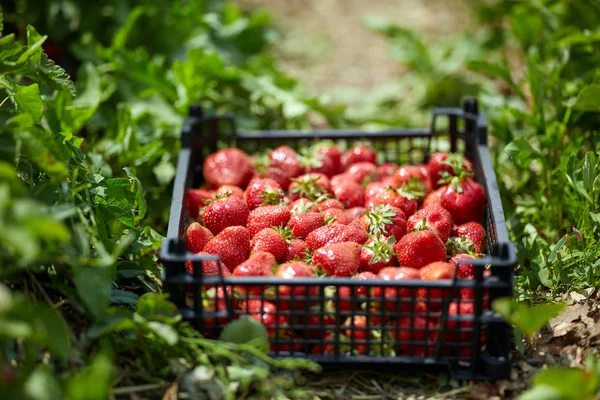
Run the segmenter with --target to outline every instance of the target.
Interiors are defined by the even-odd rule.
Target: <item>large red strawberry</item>
[[[322,215],[327,223],[335,222],[340,223],[346,225],[350,224],[353,220],[353,218],[347,215],[344,210],[336,208],[329,208],[322,211]]]
[[[422,206],[424,208],[434,204],[441,204],[441,197],[442,193],[446,190],[446,186],[443,186],[427,194],[423,201]]]
[[[290,203],[290,206],[289,206],[291,214],[306,212],[319,212],[319,206],[314,202],[306,198],[300,198]]]
[[[221,262],[219,267],[219,262],[212,260],[205,260],[201,262],[196,262],[197,267],[201,265],[202,276],[221,276],[225,278],[230,277],[231,273],[228,267],[222,262]],[[191,260],[186,263],[186,269],[188,273],[194,275],[194,266]],[[187,293],[191,293],[193,290],[193,285],[192,284],[186,286]],[[211,289],[214,285],[204,285],[204,289]],[[200,252],[196,255],[208,255],[210,253]]]
[[[367,286],[354,286],[355,296],[352,296],[352,288],[348,286],[340,286],[338,290],[338,295],[340,299],[339,306],[340,311],[349,311],[358,306],[366,300],[367,293],[371,288]],[[377,275],[370,272],[361,272],[356,274],[351,278],[354,280],[368,280],[377,279]],[[330,301],[332,312],[335,312],[336,300]],[[351,300],[355,299],[355,301]]]
[[[371,199],[374,199],[376,195],[382,192],[390,186],[382,182],[377,181],[375,182],[371,182],[366,185],[364,191],[364,196],[365,202],[367,202]]]
[[[318,206],[321,211],[327,210],[325,209],[335,208],[343,210],[344,209],[344,205],[338,200],[337,199],[329,198],[330,199],[325,199],[319,202]]]
[[[210,254],[215,254],[220,256],[222,262],[230,268],[234,268],[247,259],[250,253],[250,248],[251,234],[244,226],[232,226],[225,229],[208,242],[203,251]]]
[[[332,161],[335,173],[338,173],[342,171],[341,164],[342,151],[335,145],[331,141],[330,143],[326,142],[319,142],[313,147],[317,154],[322,154],[327,155]]]
[[[393,248],[397,255],[400,265],[420,269],[433,262],[446,260],[446,250],[444,244],[436,234],[428,230],[408,233],[395,243]]]
[[[318,266],[329,276],[350,276],[357,272],[360,264],[360,256],[361,246],[355,242],[345,242],[341,243],[333,243],[322,247],[314,252],[312,263]]]
[[[245,188],[253,175],[254,171],[251,158],[241,150],[233,148],[226,148],[218,151],[212,154],[205,159],[203,167],[203,174],[206,182],[216,187],[223,185],[232,185]]]
[[[457,277],[461,279],[474,279],[474,265],[470,264],[459,264],[457,272]],[[457,265],[457,261],[462,260],[474,260],[477,258],[470,254],[457,254],[448,261],[452,264]]]
[[[379,205],[371,209],[366,211],[365,215],[358,220],[367,228],[372,235],[381,235],[385,237],[394,237],[397,241],[406,234],[407,228],[407,222],[404,212],[399,208],[388,205]]]
[[[235,196],[231,196],[227,197],[218,197],[211,201],[201,212],[201,218],[205,227],[209,229],[212,233],[216,235],[224,229],[230,226],[245,226],[249,215],[247,207],[243,200]]]
[[[286,226],[290,218],[290,209],[286,206],[269,205],[271,206],[261,206],[251,211],[248,217],[246,225],[251,234],[253,235],[265,228],[270,227],[282,227]]]
[[[300,239],[291,239],[287,244],[286,252],[283,258],[283,262],[286,262],[294,260],[305,260],[309,251],[308,247],[305,241]]]
[[[282,202],[284,195],[279,184],[274,180],[267,178],[255,178],[250,181],[244,193],[244,198],[249,210],[252,210],[260,206],[267,205],[278,205]]]
[[[403,287],[400,281],[397,287],[373,287],[373,301],[378,302],[383,301],[386,310],[393,312],[401,311],[405,312],[410,310],[412,306],[413,300],[416,295],[412,292],[410,287]],[[377,276],[380,279],[388,281],[399,281],[420,279],[419,271],[413,268],[407,267],[385,267],[380,270]]]
[[[377,155],[374,149],[369,146],[365,144],[358,144],[353,147],[349,149],[342,155],[341,160],[342,168],[345,170],[353,164],[360,162],[370,162],[376,165],[377,159]]]
[[[398,165],[395,163],[391,162],[387,162],[382,164],[381,164],[377,167],[376,172],[376,173],[378,180],[381,180],[386,177],[392,177],[398,169]]]
[[[407,222],[407,228],[409,231],[429,229],[438,235],[442,242],[446,243],[450,235],[450,233],[453,227],[453,222],[452,217],[448,211],[436,204],[434,204],[418,211],[409,218]]]
[[[419,166],[404,165],[397,169],[393,177],[394,187],[399,187],[410,184],[412,182],[416,182],[420,184],[420,190],[426,193],[430,191],[430,188],[427,170],[426,168],[422,168]]]
[[[337,183],[337,185],[332,185],[332,189],[335,196],[344,206],[346,208],[351,208],[356,207],[363,206],[364,202],[364,198],[363,189],[360,184],[355,182],[350,179],[343,179]]]
[[[397,265],[397,259],[392,249],[395,239],[391,236],[386,242],[385,238],[376,238],[374,237],[361,247],[360,262],[360,271],[369,272],[376,274],[384,267],[391,267]]]
[[[199,212],[201,208],[205,207],[206,204],[205,201],[212,199],[213,193],[210,191],[203,189],[188,189],[185,194],[185,200],[188,211],[188,215],[192,218],[195,219],[199,218]]]
[[[276,180],[280,185],[283,190],[287,190],[289,186],[291,177],[292,179],[304,173],[304,169],[300,162],[296,153],[294,150],[287,146],[280,146],[267,155],[271,163],[265,176]]]
[[[347,215],[354,220],[355,219],[359,219],[359,221],[361,217],[366,214],[366,208],[362,207],[355,207],[345,210],[346,215]]]
[[[324,223],[324,215],[320,213],[314,212],[301,212],[292,214],[289,220],[287,225],[290,229],[292,235],[301,238],[306,238],[310,233],[316,229],[321,227]]]
[[[216,190],[214,194],[217,195],[222,195],[227,194],[227,196],[236,196],[242,198],[240,199],[244,199],[244,190],[237,186],[231,185],[222,185]]]
[[[464,252],[478,253],[479,254],[484,252],[486,248],[486,232],[482,225],[477,222],[469,222],[464,224],[460,225],[455,228],[454,235],[457,239],[462,239],[457,241],[458,247],[463,247]],[[454,251],[453,254],[458,254],[459,251]]]
[[[373,199],[373,204],[376,205],[386,205],[385,204],[396,207],[402,210],[407,217],[411,216],[416,211],[418,203],[416,195],[413,193],[408,191],[403,187],[396,189],[389,187],[377,194]]]
[[[337,169],[332,159],[327,155],[319,153],[315,153],[310,151],[302,151],[299,160],[301,164],[305,169],[306,172],[314,173],[318,173],[322,174],[327,177],[331,177],[337,173]]]
[[[377,179],[376,171],[377,167],[374,163],[368,162],[359,162],[349,166],[345,173],[351,177],[358,183],[362,184],[366,180],[367,182],[374,181]]]
[[[434,189],[444,185],[443,180],[448,177],[460,175],[466,173],[470,173],[473,171],[473,167],[472,163],[460,154],[452,154],[441,152],[434,154],[430,159],[428,165],[429,175],[431,184]]]
[[[448,280],[453,279],[455,271],[455,265],[447,262],[432,262],[420,270],[421,279],[431,281]],[[419,290],[419,298],[420,298],[427,302],[428,309],[434,311],[439,311],[441,308],[443,299],[449,295],[451,290],[447,289],[435,288],[423,288]]]
[[[284,298],[280,299],[280,307],[284,309],[291,309],[293,310],[304,309],[306,300],[304,298],[307,296],[316,296],[318,292],[318,287],[311,285],[294,285],[293,283],[290,285],[278,285],[278,291],[281,297],[291,297],[288,299]],[[287,279],[314,277],[314,273],[311,267],[306,263],[299,261],[292,261],[280,265],[277,271],[276,276],[280,278]]]
[[[287,244],[285,239],[281,233],[272,228],[264,228],[253,236],[251,243],[251,254],[261,251],[269,252],[274,255],[277,261],[282,261],[287,251]]]
[[[185,233],[185,238],[187,250],[193,253],[197,253],[203,250],[207,243],[213,238],[213,234],[206,228],[202,226],[196,222],[191,223]]]
[[[355,219],[351,223],[347,225],[350,229],[350,236],[349,241],[354,241],[360,244],[365,244],[368,240],[368,234],[367,230],[359,221]]]
[[[233,277],[273,277],[273,271],[276,261],[272,253],[260,251],[253,254],[245,261],[237,266],[232,273]],[[259,295],[266,290],[266,286],[237,286],[236,289],[242,293],[247,292],[254,295]]]
[[[323,174],[319,173],[310,173],[292,179],[292,182],[289,187],[289,195],[290,199],[295,200],[301,197],[309,199],[312,201],[316,201],[324,196],[327,196],[331,189],[329,178]]]
[[[345,242],[356,236],[356,230],[352,227],[334,222],[334,223],[316,229],[307,235],[306,242],[310,250],[313,251],[328,244]]]
[[[470,178],[464,178],[462,181],[453,177],[453,181],[447,186],[445,191],[441,194],[441,206],[450,212],[453,218],[454,222],[458,225],[473,221],[481,221],[485,210],[486,196],[483,187]]]

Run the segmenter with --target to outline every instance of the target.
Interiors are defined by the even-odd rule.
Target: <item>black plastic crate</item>
[[[204,115],[198,107],[192,109],[183,129],[167,237],[161,250],[166,290],[177,305],[184,319],[189,320],[201,333],[216,338],[225,324],[243,314],[258,313],[271,303],[276,305],[271,328],[271,356],[304,356],[325,365],[360,364],[420,367],[425,370],[446,369],[456,379],[498,380],[510,376],[510,328],[490,307],[493,299],[512,295],[513,268],[516,261],[514,247],[509,241],[495,175],[487,146],[487,122],[474,100],[467,100],[462,108],[435,109],[430,129],[398,129],[375,132],[348,130],[237,132],[232,116]],[[205,157],[219,148],[234,146],[251,153],[283,145],[298,149],[318,139],[330,139],[343,149],[358,141],[370,141],[378,152],[379,162],[393,161],[399,164],[426,162],[433,152],[441,150],[462,152],[474,162],[476,180],[485,187],[487,198],[487,209],[483,223],[487,233],[487,255],[482,259],[468,262],[476,266],[474,280],[423,281],[419,280],[392,281],[374,280],[364,281],[331,277],[294,279],[270,278],[225,278],[221,276],[203,276],[201,270],[202,260],[218,260],[217,256],[199,256],[186,252],[183,234],[190,222],[184,200],[185,190],[200,186],[203,180],[201,168]],[[260,294],[253,296],[247,290],[242,298],[234,296],[232,288],[255,287]],[[461,290],[472,290],[473,298],[466,301],[459,296]],[[438,120],[447,116],[449,124],[441,131],[437,130]],[[186,264],[193,262],[193,274],[186,273]],[[473,312],[460,313],[471,307]],[[486,267],[491,273],[483,275]]]

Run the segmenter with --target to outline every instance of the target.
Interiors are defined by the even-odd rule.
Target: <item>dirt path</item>
[[[390,56],[384,39],[364,28],[361,20],[367,16],[383,16],[402,26],[420,31],[430,40],[463,30],[470,20],[467,2],[463,0],[457,1],[431,0],[425,1],[411,0],[238,0],[244,7],[263,8],[271,12],[282,37],[274,51],[276,56],[282,63],[285,70],[305,84],[312,93],[321,94],[340,87],[353,87],[365,90],[370,90],[392,79],[402,73],[402,67]]]

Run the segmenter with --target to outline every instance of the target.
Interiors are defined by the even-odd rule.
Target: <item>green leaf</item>
[[[242,344],[251,344],[266,354],[269,350],[269,343],[267,330],[263,324],[246,315],[243,315],[237,320],[231,322],[225,326],[220,336],[220,340],[233,343]]]
[[[3,13],[1,7],[0,10],[0,36],[2,35],[4,27],[3,20]]]
[[[115,34],[112,39],[111,47],[114,49],[120,49],[125,47],[127,39],[129,35],[133,29],[138,19],[143,15],[147,8],[143,6],[137,6],[132,10],[130,11],[125,22],[121,26]]]
[[[110,298],[110,302],[118,304],[136,304],[139,298],[139,296],[133,292],[122,290],[113,289]]]
[[[95,319],[99,320],[103,318],[106,313],[107,306],[111,296],[111,285],[115,278],[115,270],[113,265],[109,267],[89,267],[76,270],[74,281],[79,296]]]
[[[180,317],[179,318],[177,307],[172,303],[163,298],[159,293],[147,293],[138,299],[137,313],[146,319],[151,320],[155,320],[163,322],[172,323],[178,321]]]
[[[574,109],[582,111],[600,112],[600,84],[593,84],[585,87],[580,91],[575,102],[573,106]]]
[[[64,399],[60,386],[56,379],[51,374],[47,365],[40,365],[32,372],[24,383],[22,391],[24,395],[23,398],[30,400],[60,400]]]
[[[555,261],[557,257],[557,253],[561,250],[566,241],[567,237],[565,234],[559,241],[558,241],[552,250],[547,260],[550,264],[551,263]]]
[[[487,75],[501,79],[511,88],[523,99],[526,99],[522,91],[514,81],[513,81],[510,70],[508,66],[504,64],[492,63],[485,61],[477,60],[479,61],[472,61],[467,63],[467,68],[473,71],[487,74]]]
[[[504,318],[508,322],[514,325],[526,334],[530,336],[536,333],[554,317],[560,313],[565,308],[565,304],[544,304],[531,308],[524,304],[517,302],[510,298],[502,298],[494,301],[492,306],[494,310]]]
[[[179,341],[179,336],[176,330],[171,326],[167,324],[155,321],[151,321],[147,324],[154,334],[167,342],[171,346],[175,345]]]
[[[70,381],[67,390],[69,400],[103,400],[108,398],[114,373],[113,360],[104,352],[102,352],[95,357],[90,365],[86,367],[74,377]]]
[[[35,123],[40,124],[43,113],[44,105],[40,95],[40,92],[38,84],[33,84],[28,86],[17,86],[16,90],[14,91],[13,96],[17,104],[22,111],[31,115]]]
[[[47,36],[42,36],[37,32],[33,26],[29,25],[27,27],[27,50],[22,54],[21,54],[16,62],[17,65],[26,63],[30,59],[35,63],[40,63],[41,55],[43,54],[42,45],[47,38]]]
[[[63,68],[59,66],[44,53],[41,57],[40,63],[37,67],[36,79],[48,86],[54,89],[60,90],[65,89],[73,96],[76,96],[77,92],[75,85],[69,76]]]
[[[112,333],[135,329],[136,325],[132,319],[133,313],[125,308],[118,308],[114,307],[108,309],[107,314],[102,322],[96,324],[89,329],[87,333],[88,336],[93,339]]]
[[[545,386],[535,386],[519,396],[516,400],[566,400],[559,391],[551,387]]]
[[[576,368],[556,367],[552,367],[538,373],[533,380],[534,388],[519,398],[520,400],[525,399],[548,399],[577,400],[591,398],[595,392],[598,382],[596,374],[590,371]],[[545,397],[539,397],[542,393]],[[533,397],[535,393],[538,397]],[[529,392],[536,391],[532,393]]]

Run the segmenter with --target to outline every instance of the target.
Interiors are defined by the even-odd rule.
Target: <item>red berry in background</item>
[[[247,260],[237,266],[232,272],[232,277],[273,277],[273,271],[276,261],[272,253],[264,252],[256,252],[250,256]],[[253,295],[259,295],[266,290],[266,286],[236,286],[235,289],[239,292],[243,293],[247,292]]]
[[[405,191],[403,188],[395,189],[389,187],[377,194],[373,199],[375,205],[389,205],[401,209],[407,217],[415,213],[418,204],[415,196],[409,192]]]
[[[300,163],[304,168],[307,173],[318,173],[324,175],[322,176],[331,177],[337,173],[337,169],[333,162],[333,160],[327,155],[319,153],[312,153],[308,151],[304,151],[299,159]]]
[[[205,200],[211,200],[213,196],[213,192],[203,189],[188,189],[185,194],[185,200],[188,211],[189,216],[194,219],[198,219],[200,209],[206,206]]]
[[[460,225],[455,228],[455,236],[460,238],[464,238],[469,241],[472,246],[475,253],[483,253],[486,249],[486,234],[485,229],[482,225],[477,222],[469,222],[464,224]]]
[[[244,152],[238,149],[232,148],[226,148],[218,151],[210,155],[205,159],[203,167],[203,174],[206,182],[215,187],[223,185],[233,185],[244,189],[254,174],[254,170],[251,158]]]
[[[342,152],[337,146],[332,143],[325,143],[317,143],[314,147],[314,149],[317,153],[327,155],[331,160],[336,174],[337,173],[342,172],[341,162]]]
[[[290,229],[292,235],[299,238],[305,238],[313,231],[318,228],[322,227],[324,223],[324,215],[320,213],[316,212],[301,212],[292,214],[287,224]]]
[[[203,335],[209,338],[216,338],[219,334],[220,328],[228,323],[229,319],[225,316],[216,317],[216,313],[223,315],[227,315],[228,311],[225,294],[226,292],[228,297],[232,295],[229,291],[225,292],[222,287],[216,288],[216,295],[203,301],[204,316],[203,321],[204,328]]]
[[[316,296],[318,293],[318,286],[292,285],[279,285],[277,288],[281,297],[290,297],[290,299],[280,299],[279,303],[281,308],[294,310],[305,309],[306,296]],[[280,265],[275,275],[280,278],[287,279],[314,277],[314,273],[310,265],[300,261],[292,261]]]
[[[267,169],[268,174],[264,176],[276,180],[280,185],[283,190],[287,190],[291,179],[303,174],[305,170],[301,164],[295,151],[287,146],[280,146],[267,155],[271,163],[270,168]]]
[[[341,158],[341,162],[343,170],[345,170],[353,164],[360,162],[370,162],[376,165],[377,159],[377,155],[374,149],[364,144],[359,144],[344,152]]]
[[[420,209],[408,219],[407,224],[408,231],[429,229],[438,235],[443,243],[446,243],[450,235],[453,225],[452,217],[449,212],[438,205],[436,204]]]
[[[346,208],[351,208],[356,207],[363,206],[364,202],[363,188],[360,184],[353,181],[349,179],[345,179],[334,185],[336,186],[332,185],[332,189],[335,196],[344,206]]]
[[[250,181],[244,193],[244,199],[250,211],[260,206],[267,205],[279,205],[283,200],[284,194],[279,184],[274,180],[267,178],[255,178]]]
[[[337,208],[329,208],[322,211],[322,215],[326,221],[335,222],[346,225],[350,224],[354,219],[346,214],[345,211]]]
[[[400,282],[398,287],[373,287],[373,301],[378,302],[383,301],[385,309],[392,313],[398,311],[405,312],[410,310],[412,306],[412,300],[416,293],[412,291],[410,287],[402,287]],[[420,279],[420,275],[418,270],[410,267],[387,267],[381,269],[377,275],[379,279],[390,281],[396,281]],[[398,306],[398,301],[401,304]]]
[[[466,178],[461,181],[457,180],[446,186],[446,190],[442,194],[440,203],[442,207],[449,211],[453,218],[454,222],[458,225],[473,221],[477,222],[482,220],[485,209],[486,197],[483,187],[470,178]]]
[[[340,286],[338,289],[338,295],[340,299],[339,304],[340,311],[349,311],[363,302],[366,301],[367,292],[371,289],[367,286],[358,286],[354,287],[355,294],[356,298],[356,302],[351,302],[352,296],[352,288],[348,286]],[[377,279],[377,275],[370,272],[359,272],[352,277],[353,280],[368,280]],[[332,301],[332,307],[337,304],[335,301]]]
[[[350,228],[350,236],[349,241],[353,241],[361,244],[365,244],[368,239],[368,233],[366,228],[357,220],[353,220],[350,224],[346,225]]]
[[[291,214],[306,212],[319,212],[319,206],[314,202],[306,198],[299,198],[291,203],[289,207]]]
[[[455,265],[447,262],[434,262],[429,264],[420,270],[421,279],[424,280],[434,281],[443,280],[449,280],[453,279],[455,271]],[[428,309],[434,311],[439,311],[442,306],[442,300],[450,294],[450,289],[432,288],[423,288],[419,290],[419,298],[426,302]]]
[[[253,236],[251,243],[251,254],[262,251],[270,253],[274,255],[277,261],[282,261],[287,251],[287,244],[281,233],[272,228],[264,228]]]
[[[355,229],[352,227],[334,222],[334,223],[316,229],[307,235],[306,242],[310,250],[312,251],[331,243],[337,243],[349,241],[351,238],[355,237],[356,233]]]
[[[457,339],[462,342],[470,342],[472,337],[473,320],[465,319],[465,316],[473,318],[474,312],[474,304],[471,302],[463,302],[458,303],[456,302],[451,302],[448,307],[448,317],[446,327],[448,334],[455,340]]]
[[[392,177],[398,169],[398,165],[395,163],[388,162],[379,165],[376,170],[376,175],[378,180],[381,180],[386,177]]]
[[[278,328],[282,328],[288,325],[287,316],[277,313],[277,309],[276,305],[268,301],[256,300],[253,299],[241,302],[241,309],[251,317],[264,325],[270,332]]]
[[[228,194],[228,196],[235,196],[244,199],[244,190],[237,186],[229,185],[222,185],[216,190],[214,194],[217,195],[223,195]]]
[[[446,250],[444,244],[436,234],[429,230],[421,231],[411,232],[402,237],[399,241],[395,243],[393,248],[397,255],[399,264],[405,266],[420,269],[433,262],[446,260]]]
[[[354,220],[354,219],[358,219],[363,216],[366,212],[366,208],[362,207],[356,207],[345,210],[346,215],[347,215]]]
[[[312,264],[319,267],[329,276],[337,276],[348,277],[354,274],[358,271],[360,263],[360,256],[361,246],[355,242],[345,242],[341,243],[335,243],[329,244],[318,249],[314,252]]]
[[[358,183],[362,184],[364,180],[371,181],[375,181],[377,177],[376,173],[377,167],[374,163],[368,162],[359,162],[351,165],[346,169],[345,174],[349,175],[354,180]]]
[[[291,200],[296,200],[301,197],[311,199],[311,201],[315,201],[323,196],[327,196],[331,190],[330,180],[324,174],[318,173],[308,173],[300,176],[296,178],[292,178],[292,181],[289,187],[289,196]]]
[[[376,274],[383,268],[397,265],[397,260],[395,254],[392,249],[393,239],[389,241],[382,240],[375,238],[368,240],[361,248],[360,261],[360,271]]]
[[[461,155],[459,154],[452,154],[441,152],[434,154],[430,159],[428,164],[429,176],[432,188],[437,188],[445,184],[440,181],[448,176],[457,176],[466,173],[472,173],[473,169],[472,163]]]
[[[423,201],[422,206],[423,208],[428,207],[434,204],[441,204],[441,196],[444,191],[445,191],[446,187],[447,186],[443,186],[427,194]]]
[[[214,237],[212,233],[206,228],[202,226],[197,222],[192,222],[189,226],[186,231],[184,237],[185,237],[186,245],[187,250],[193,253],[197,253],[203,250],[207,243]]]
[[[366,211],[365,216],[361,217],[359,221],[367,228],[372,235],[381,235],[385,237],[394,237],[397,241],[406,234],[407,228],[407,222],[404,212],[399,208],[388,205],[378,205],[371,209]]]
[[[464,263],[466,264],[459,264],[457,272],[457,277],[461,279],[474,279],[474,265]],[[477,258],[470,254],[457,254],[448,261],[452,264],[457,265],[457,261],[462,260],[474,260]]]
[[[419,316],[415,316],[414,319],[407,317],[402,317],[388,324],[393,328],[391,331],[392,336],[400,343],[400,348],[402,355],[409,356],[415,356],[434,355],[436,341],[439,335],[439,330],[435,323]],[[415,342],[429,342],[426,344],[415,344]]]
[[[366,185],[364,189],[364,197],[365,201],[375,198],[376,195],[382,192],[387,188],[390,186],[382,182],[376,181],[378,182],[372,182]]]
[[[305,260],[306,256],[309,251],[308,247],[305,241],[300,239],[291,239],[287,245],[286,253],[283,258],[283,262],[286,262],[294,260]]]
[[[342,210],[344,210],[344,206],[339,200],[335,199],[326,199],[317,204],[319,208],[322,211],[327,210],[325,209],[336,208]]]
[[[286,206],[281,206],[271,205],[269,206],[261,206],[251,211],[248,217],[246,225],[251,234],[253,235],[265,228],[272,227],[282,227],[286,226],[291,216],[289,208]]]
[[[372,329],[368,324],[367,317],[363,315],[358,315],[351,318],[349,317],[347,321],[344,324],[347,328],[344,334],[350,338],[350,339],[360,343],[354,344],[354,348],[359,354],[363,354],[367,353],[367,346],[368,346],[365,342],[369,338],[371,338],[371,334],[370,329]],[[375,324],[372,320],[370,324]]]
[[[394,187],[400,187],[408,184],[415,180],[420,183],[421,190],[427,194],[431,189],[429,183],[428,174],[426,169],[419,166],[403,165],[397,169],[393,176]]]
[[[245,226],[249,214],[248,209],[243,200],[238,197],[232,196],[221,198],[216,198],[209,203],[200,213],[200,217],[204,226],[208,229],[215,235],[219,233],[226,228],[230,226]]]
[[[202,251],[207,253],[221,256],[221,261],[226,264],[229,268],[234,268],[247,259],[250,253],[250,248],[251,234],[245,227],[239,226],[235,226],[226,228],[209,241]]]
[[[219,269],[219,262],[212,260],[203,260],[205,261],[195,263],[199,266],[201,265],[202,275],[205,276],[221,276],[225,278],[230,277],[231,273],[228,267],[221,261]],[[194,266],[191,260],[186,263],[186,268],[187,272],[193,275],[194,271]],[[191,293],[193,290],[193,285],[187,285],[186,288],[187,292]],[[203,286],[205,290],[211,289],[214,285],[208,285],[204,284]],[[196,255],[208,255],[210,253],[200,252]]]

